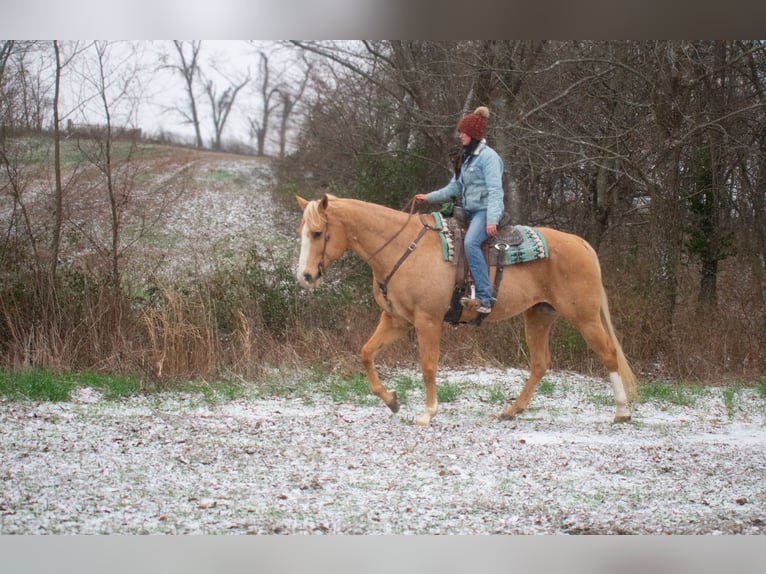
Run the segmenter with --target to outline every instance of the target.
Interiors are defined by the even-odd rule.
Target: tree
[[[117,151],[116,146],[120,133],[127,133],[124,125],[115,124],[116,116],[128,121],[138,104],[139,99],[135,92],[138,87],[139,66],[134,47],[120,43],[121,53],[115,57],[114,43],[97,41],[89,46],[90,56],[81,73],[82,84],[89,86],[97,105],[89,114],[102,118],[103,125],[93,126],[88,138],[78,138],[77,147],[97,174],[88,179],[94,183],[80,187],[91,215],[87,219],[81,214],[74,214],[70,221],[90,243],[92,247],[106,263],[108,271],[108,284],[117,292],[121,286],[121,259],[127,249],[134,243],[135,239],[126,241],[123,235],[123,225],[127,210],[131,208],[135,192],[134,180],[137,174],[133,159],[138,150],[136,136],[129,136]],[[92,193],[102,193],[107,214],[103,218],[97,197],[90,197]]]
[[[5,72],[8,62],[13,52],[15,42],[12,40],[4,40],[0,42],[0,93],[2,93],[2,89],[4,84]]]
[[[279,158],[284,159],[286,153],[287,141],[287,133],[293,113],[296,107],[302,99],[310,80],[313,67],[313,63],[309,61],[304,55],[302,59],[304,64],[302,76],[294,90],[286,85],[280,87],[278,91],[281,104],[281,110],[279,132]]]
[[[58,41],[53,40],[53,47],[55,58],[55,85],[53,103],[54,160],[54,177],[53,202],[53,223],[50,244],[51,260],[49,278],[50,285],[55,285],[55,281],[58,263],[63,213],[63,190],[61,164],[61,139],[59,102],[60,104],[60,88],[63,65]]]
[[[267,135],[269,131],[271,118],[272,114],[279,104],[278,100],[273,99],[280,94],[280,89],[271,79],[271,69],[269,65],[269,57],[264,51],[259,51],[258,55],[260,59],[259,68],[260,73],[259,78],[259,90],[262,104],[260,117],[252,117],[248,118],[251,135],[256,139],[256,154],[260,156],[265,156],[265,147]]]
[[[249,74],[243,79],[233,81],[229,79],[230,85],[226,87],[220,95],[217,95],[217,90],[213,81],[208,79],[205,85],[205,91],[209,100],[214,131],[213,142],[212,146],[214,150],[222,150],[222,134],[228,118],[236,99],[238,93],[249,83],[251,78]]]
[[[200,75],[199,57],[203,41],[195,41],[187,42],[174,40],[173,44],[179,61],[173,64],[164,63],[164,66],[180,74],[183,79],[187,100],[187,108],[176,108],[184,119],[194,127],[196,147],[200,149],[204,147],[201,131],[200,120],[197,107],[196,94],[195,90],[197,81]],[[162,61],[167,62],[170,58],[163,56]]]

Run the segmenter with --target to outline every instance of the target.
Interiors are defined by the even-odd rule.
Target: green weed
[[[224,380],[213,383],[209,383],[205,381],[197,381],[189,382],[182,386],[182,390],[188,392],[201,394],[205,402],[209,404],[216,404],[235,400],[245,395],[245,388],[242,384],[228,380]]]
[[[458,383],[445,382],[437,386],[437,398],[439,403],[448,403],[454,401],[462,392],[462,386]]]
[[[287,373],[278,369],[266,369],[254,387],[254,398],[301,398],[305,401],[311,400],[311,396],[315,394],[329,379],[329,374],[320,368],[315,372],[307,371],[291,372]]]
[[[766,378],[761,378],[758,382],[756,386],[756,389],[760,398],[762,399],[766,399]]]
[[[679,406],[694,406],[698,398],[704,394],[704,389],[698,385],[693,385],[661,383],[656,383],[639,387],[639,396],[641,400],[646,401],[664,402]]]
[[[374,397],[370,391],[366,376],[358,374],[348,378],[337,378],[330,381],[327,391],[332,400],[336,402],[346,402],[363,405],[370,405],[374,403]]]
[[[588,395],[591,403],[597,406],[614,406],[614,396],[612,393],[600,392],[593,392]]]
[[[60,376],[44,371],[30,371],[26,372],[8,374],[4,373],[0,374],[0,394],[8,399],[21,400],[50,401],[56,402],[68,400],[72,387],[71,383]]]
[[[206,175],[207,179],[212,182],[228,184],[234,182],[239,176],[235,173],[225,169],[217,168],[208,171]]]
[[[510,399],[502,384],[496,383],[489,390],[489,394],[487,400],[491,403],[498,403],[503,404],[509,402]]]
[[[134,377],[118,375],[104,375],[92,373],[82,373],[61,375],[41,370],[33,370],[14,373],[0,373],[0,396],[13,400],[25,400],[58,402],[69,400],[72,390],[79,387],[88,387],[100,390],[106,399],[112,400],[139,393],[141,389],[140,380]]]
[[[552,396],[554,392],[555,386],[553,383],[544,378],[543,378],[539,385],[537,392],[542,395],[547,396]]]
[[[723,392],[723,398],[725,407],[729,418],[734,418],[735,412],[736,407],[737,395],[741,389],[735,388],[726,388]]]
[[[70,375],[73,385],[77,387],[89,387],[101,390],[104,394],[104,398],[110,400],[115,400],[123,397],[135,395],[141,392],[141,381],[137,378],[133,376],[115,375],[106,375],[91,373],[80,373],[82,374]]]
[[[399,401],[402,406],[408,404],[408,393],[418,387],[418,382],[413,378],[405,376],[396,380],[393,385]]]

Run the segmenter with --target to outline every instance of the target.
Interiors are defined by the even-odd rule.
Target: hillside
[[[134,234],[125,238],[124,244],[137,240],[126,254],[131,276],[181,279],[216,269],[222,264],[241,262],[249,250],[256,249],[262,256],[274,252],[281,256],[296,243],[287,230],[290,219],[295,219],[295,213],[282,214],[271,195],[274,184],[271,162],[268,158],[196,151],[177,148],[163,148],[160,159],[148,158],[143,167],[148,185],[136,193],[136,204],[128,213],[125,229]]]

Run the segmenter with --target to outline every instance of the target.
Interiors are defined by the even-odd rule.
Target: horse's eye
[[[315,241],[316,240],[320,239],[322,235],[322,232],[320,231],[316,231],[312,233],[312,236]]]

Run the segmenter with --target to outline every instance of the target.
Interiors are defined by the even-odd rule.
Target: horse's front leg
[[[409,329],[409,324],[384,311],[381,315],[378,325],[372,336],[363,347],[360,354],[365,367],[371,392],[381,399],[394,413],[398,412],[400,405],[395,392],[389,392],[382,383],[375,368],[375,357],[379,351],[387,345],[403,337]]]
[[[436,374],[440,348],[441,334],[441,322],[428,320],[416,325],[422,374],[425,387],[425,410],[422,416],[415,421],[418,426],[427,426],[438,411],[438,403],[436,387]]]

